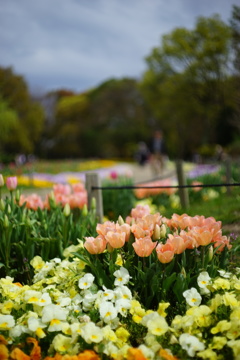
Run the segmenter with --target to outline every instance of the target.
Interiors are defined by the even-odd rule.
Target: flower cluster
[[[136,299],[136,295],[129,289],[130,275],[127,269],[121,266],[113,274],[112,289],[97,286],[94,275],[86,271],[85,264],[77,258],[54,259],[46,263],[38,256],[31,261],[35,271],[34,285],[30,286],[15,283],[13,278],[7,277],[0,280],[1,299],[0,314],[0,357],[14,359],[73,359],[136,359],[149,360],[198,358],[203,359],[237,359],[240,348],[240,328],[239,324],[240,308],[240,269],[236,268],[236,275],[220,269],[217,277],[211,278],[207,272],[200,272],[197,277],[197,286],[183,292],[185,310],[182,315],[172,308],[170,302],[160,302],[157,309],[146,308]],[[70,255],[73,248],[66,249],[65,256]],[[32,349],[28,347],[32,343]],[[170,312],[174,315],[169,317]]]
[[[51,207],[49,203],[50,199],[54,199],[54,201],[64,207],[67,204],[69,204],[70,208],[78,208],[82,209],[87,203],[87,192],[85,188],[83,183],[77,183],[72,185],[64,184],[57,184],[53,185],[53,190],[52,194],[48,194],[45,200],[42,200],[41,196],[34,193],[29,195],[21,195],[20,198],[19,205],[22,206],[25,202],[27,208],[35,210],[40,209]]]

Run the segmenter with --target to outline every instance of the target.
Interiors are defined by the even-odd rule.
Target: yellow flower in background
[[[167,313],[165,311],[170,305],[170,303],[159,303],[158,309],[157,311],[160,316],[165,317],[167,316]]]

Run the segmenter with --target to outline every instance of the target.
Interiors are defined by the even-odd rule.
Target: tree
[[[231,35],[229,27],[216,15],[210,18],[198,17],[194,30],[188,30],[184,28],[177,28],[170,33],[162,37],[161,46],[153,49],[151,53],[146,59],[148,68],[141,82],[141,89],[157,119],[158,126],[164,130],[172,154],[182,157],[190,154],[203,143],[213,143],[218,141],[216,130],[223,112],[225,116],[224,121],[227,121],[228,113],[227,108],[232,106],[230,93],[226,91],[225,86],[229,75],[228,70],[230,59],[229,47]]]
[[[0,68],[0,95],[4,103],[7,104],[7,108],[14,114],[15,119],[13,128],[11,132],[11,136],[4,143],[3,151],[14,154],[22,152],[27,153],[31,153],[35,151],[39,137],[40,137],[43,125],[44,114],[42,107],[31,99],[28,89],[23,77],[14,74],[11,68]],[[3,115],[4,116],[7,128],[12,127],[13,121],[13,114],[11,117]]]

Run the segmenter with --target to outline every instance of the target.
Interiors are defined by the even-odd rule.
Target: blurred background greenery
[[[229,24],[222,21],[217,15],[209,18],[201,17],[197,18],[194,29],[178,28],[163,36],[160,43],[146,57],[147,69],[140,79],[126,78],[109,80],[83,93],[76,93],[62,88],[39,97],[30,93],[24,78],[11,68],[0,67],[0,162],[4,164],[15,160],[17,154],[23,154],[31,158],[35,156],[42,159],[107,158],[133,159],[139,141],[148,142],[155,128],[162,128],[170,158],[179,157],[192,160],[196,158],[207,159],[215,154],[216,144],[221,145],[228,154],[239,157],[240,151],[240,60],[240,7],[234,6]]]

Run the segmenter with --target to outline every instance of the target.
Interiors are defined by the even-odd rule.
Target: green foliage
[[[153,49],[151,53],[146,59],[148,68],[143,77],[141,84],[142,91],[157,119],[159,126],[164,128],[171,155],[186,156],[203,143],[219,142],[216,136],[218,125],[231,130],[230,122],[234,105],[233,98],[233,87],[228,83],[226,74],[230,59],[229,47],[231,36],[229,27],[216,16],[209,18],[197,18],[195,29],[189,30],[182,28],[175,29],[172,33],[163,36],[161,46]],[[231,141],[230,136],[227,140],[225,130],[225,141]]]
[[[6,103],[4,113],[0,115],[4,117],[8,127],[11,131],[11,136],[5,138],[4,142],[2,144],[2,151],[8,153],[16,154],[17,153],[31,153],[35,151],[39,139],[43,128],[44,116],[43,110],[41,106],[33,101],[29,95],[27,86],[24,80],[21,76],[14,74],[11,68],[0,68],[0,97],[5,104]]]
[[[1,236],[0,257],[0,277],[9,276],[13,276],[17,281],[25,283],[30,282],[33,275],[29,264],[31,260],[35,255],[39,255],[46,261],[56,257],[63,258],[63,252],[65,248],[71,245],[78,245],[78,239],[82,239],[85,236],[95,235],[96,219],[95,209],[91,209],[87,214],[78,209],[74,209],[68,215],[61,206],[56,204],[53,199],[50,202],[50,209],[38,209],[37,211],[25,208],[25,204],[19,207],[18,200],[19,194],[15,196],[12,192],[11,196],[0,200],[0,232]]]
[[[121,216],[126,217],[134,206],[136,200],[133,189],[118,189],[115,190],[110,187],[133,186],[133,182],[132,179],[124,176],[119,176],[115,179],[105,179],[101,182],[103,187],[109,187],[109,189],[104,189],[102,192],[103,199],[104,215],[111,220],[116,221],[120,215]]]

